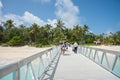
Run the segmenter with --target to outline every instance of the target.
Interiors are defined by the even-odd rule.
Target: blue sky
[[[104,33],[115,32],[120,30],[120,0],[0,0],[0,21],[4,21],[8,19],[12,19],[15,21],[16,25],[24,24],[26,25],[30,25],[34,23],[36,23],[40,25],[41,26],[47,24],[51,24],[53,27],[55,22],[56,24],[57,19],[62,19],[65,23],[65,25],[69,28],[73,28],[73,24],[74,25],[80,24],[79,25],[87,24],[92,32],[97,34]]]

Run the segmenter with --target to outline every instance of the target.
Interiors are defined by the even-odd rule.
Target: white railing
[[[60,52],[59,47],[54,47],[36,54],[26,58],[17,62],[11,64],[4,67],[0,68],[0,80],[46,80],[46,75],[48,76],[47,79],[52,80],[53,76],[54,76],[55,70],[57,66],[57,64],[59,60],[60,57],[59,50]],[[52,71],[52,73],[49,73],[49,71]]]
[[[89,47],[85,46],[79,46],[79,50],[78,48],[80,54],[84,55],[85,56],[96,63],[101,66],[115,75],[120,78],[120,52],[116,51],[107,50],[96,48]]]

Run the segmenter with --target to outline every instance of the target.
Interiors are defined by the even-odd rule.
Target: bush
[[[8,45],[13,46],[19,46],[23,45],[23,40],[18,36],[14,36],[8,43]]]

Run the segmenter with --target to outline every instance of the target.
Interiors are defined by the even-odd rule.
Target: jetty
[[[36,54],[26,58],[14,63],[8,65],[4,67],[0,68],[0,80],[7,80],[8,78],[7,79],[8,75],[10,77],[9,80],[120,80],[120,53],[119,51],[115,51],[107,50],[96,48],[81,46],[79,46],[78,49],[77,53],[75,53],[73,52],[71,47],[68,47],[68,49],[63,56],[60,52],[60,50],[61,50],[59,46],[54,46],[54,47]]]

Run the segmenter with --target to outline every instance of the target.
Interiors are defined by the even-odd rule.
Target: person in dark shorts
[[[73,45],[74,49],[73,48],[74,53],[78,53],[77,52],[78,45],[76,41]]]
[[[62,43],[61,48],[61,54],[64,54],[66,50],[65,47],[65,43]]]

